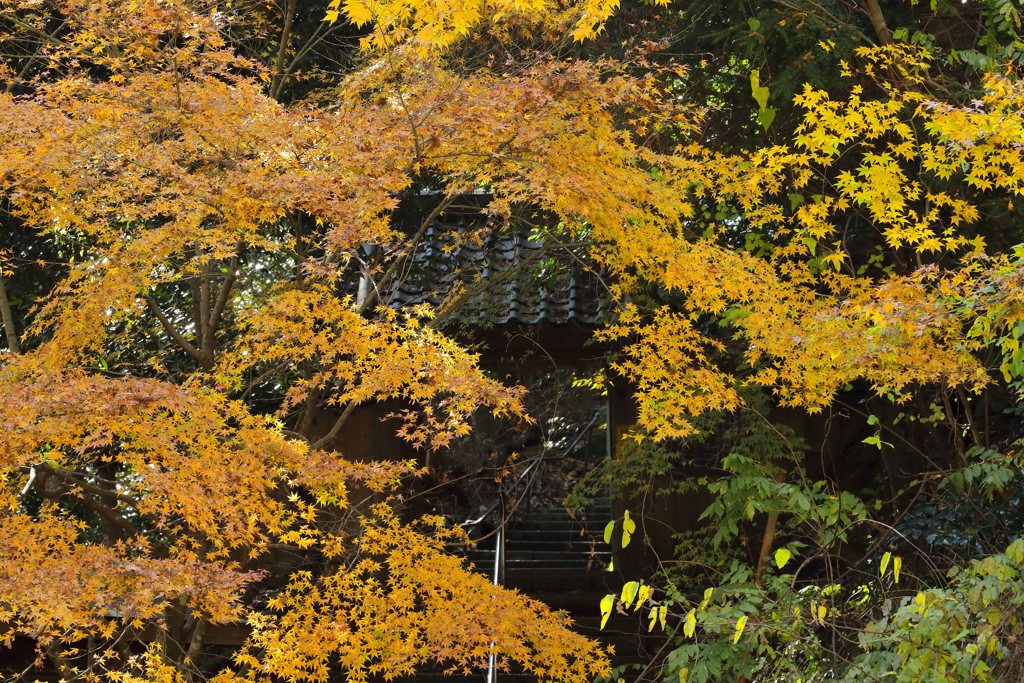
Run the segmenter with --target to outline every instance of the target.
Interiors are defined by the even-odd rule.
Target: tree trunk
[[[20,354],[20,346],[6,290],[2,278],[0,278],[0,312],[9,348],[12,353]]]

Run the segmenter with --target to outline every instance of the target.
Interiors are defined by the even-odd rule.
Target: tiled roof
[[[594,325],[604,312],[605,293],[599,272],[586,261],[582,250],[577,248],[574,255],[567,248],[543,241],[526,229],[511,229],[499,222],[478,217],[474,220],[463,219],[454,224],[437,223],[430,226],[401,275],[382,297],[392,306],[401,307],[425,303],[437,305],[456,296],[465,298],[445,323],[478,326],[488,326],[515,323],[534,325],[542,323]]]

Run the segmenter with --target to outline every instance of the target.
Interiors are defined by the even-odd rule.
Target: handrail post
[[[504,523],[498,529],[496,537],[495,556],[492,584],[497,587],[504,573]],[[487,683],[495,683],[496,677],[496,654],[490,653],[488,661]],[[489,647],[493,650],[495,643],[491,642]]]
[[[498,536],[498,551],[500,555],[500,561],[498,577],[498,585],[504,585],[506,577],[506,546],[507,534],[505,533],[506,527],[508,521],[505,517],[503,509],[501,525],[501,530]]]

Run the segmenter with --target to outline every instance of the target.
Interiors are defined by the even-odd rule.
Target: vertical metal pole
[[[503,535],[503,528],[499,528],[497,532],[496,543],[495,559],[493,571],[493,585],[498,587],[500,579],[500,569],[504,559],[502,558],[504,546]]]
[[[499,565],[497,585],[503,585],[506,577],[506,547],[507,537],[503,532],[505,525],[505,520],[502,521],[502,532],[499,536],[500,556],[500,565]]]
[[[493,570],[493,578],[492,582],[494,586],[498,586],[503,565],[504,543],[503,525],[497,531],[495,551],[495,558]],[[487,683],[495,683],[496,675],[496,657],[493,653],[489,655],[488,664]],[[491,642],[489,647],[494,648],[495,643]]]

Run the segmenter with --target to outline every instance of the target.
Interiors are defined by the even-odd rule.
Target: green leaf
[[[756,31],[761,27],[761,23],[758,19],[754,18],[748,18],[747,21],[749,27],[751,31]]]
[[[757,102],[761,111],[765,110],[767,106],[767,102],[770,92],[768,88],[760,86],[759,75],[759,70],[751,70],[750,80],[751,84],[751,91],[753,96]]]
[[[795,211],[798,205],[802,203],[805,199],[803,195],[799,194],[792,194],[792,193],[788,195],[791,205],[791,211]]]
[[[880,564],[880,577],[884,578],[885,573],[891,558],[891,552],[887,552],[883,554]]]
[[[781,568],[787,564],[790,559],[792,555],[791,551],[785,548],[779,548],[775,553],[774,558],[778,568]]]

